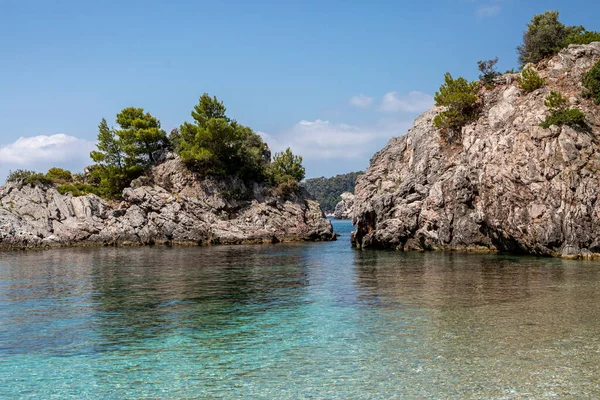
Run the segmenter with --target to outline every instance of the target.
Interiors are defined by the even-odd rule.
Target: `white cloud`
[[[37,170],[41,172],[53,166],[67,168],[75,168],[79,169],[91,163],[89,156],[90,151],[95,148],[95,143],[64,134],[55,134],[53,135],[42,135],[30,137],[21,137],[14,142],[6,145],[0,145],[0,173],[5,174],[11,169],[25,168]]]
[[[506,0],[470,0],[475,6],[476,15],[480,19],[491,17],[498,15],[502,11],[501,3]]]
[[[433,106],[433,97],[425,93],[417,91],[412,91],[407,94],[399,94],[396,90],[385,94],[379,107],[380,111],[389,112],[403,112],[418,113],[426,111]]]
[[[349,103],[354,106],[360,108],[369,108],[373,102],[374,99],[361,93],[361,94],[357,96],[353,96],[349,99]]]
[[[496,15],[500,13],[501,9],[501,7],[497,4],[485,4],[487,5],[482,5],[478,6],[476,11],[479,18],[491,17]]]
[[[404,134],[413,123],[409,121],[383,120],[371,126],[361,126],[337,123],[318,119],[314,121],[302,120],[289,129],[282,132],[277,136],[260,132],[259,133],[269,145],[273,152],[282,150],[289,147],[297,154],[308,160],[313,159],[352,159],[369,158],[377,151],[392,137]]]

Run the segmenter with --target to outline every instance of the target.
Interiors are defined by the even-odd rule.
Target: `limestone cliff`
[[[444,143],[431,121],[440,109],[434,108],[419,117],[406,135],[391,139],[385,148],[372,158],[369,169],[357,180],[353,223],[357,226],[351,240],[356,247],[368,247],[423,250],[429,249],[505,251],[576,258],[600,257],[600,107],[581,95],[581,78],[600,58],[600,42],[587,45],[570,46],[551,59],[541,62],[536,68],[547,84],[533,93],[525,93],[517,87],[516,74],[503,75],[493,90],[482,89],[483,107],[479,120],[463,128],[461,141],[452,145]],[[550,90],[558,90],[584,112],[590,129],[586,131],[575,130],[567,126],[544,129],[538,125],[548,113],[543,100]]]
[[[10,249],[83,245],[124,245],[169,244],[193,245],[204,244],[229,244],[334,239],[331,223],[325,218],[318,204],[303,190],[286,198],[272,194],[272,190],[264,185],[256,183],[249,186],[236,179],[201,179],[186,169],[178,157],[171,154],[152,170],[149,178],[136,180],[123,194],[123,202],[110,203],[94,195],[76,197],[60,194],[53,185],[35,186],[12,183],[0,188],[0,249]]]
[[[346,192],[341,194],[342,200],[336,204],[333,216],[336,219],[351,219],[353,214],[354,202],[354,193]]]

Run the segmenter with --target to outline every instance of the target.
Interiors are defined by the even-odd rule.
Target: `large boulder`
[[[248,184],[236,178],[201,178],[187,169],[178,157],[171,154],[151,171],[150,177],[134,181],[130,188],[124,189],[122,202],[110,203],[94,195],[74,197],[70,194],[61,195],[53,185],[26,185],[10,183],[0,189],[0,249],[9,249],[87,245],[116,245],[179,244],[184,245],[262,243],[311,240],[335,240],[330,221],[325,218],[317,202],[303,189],[287,197],[275,196],[271,188],[259,183]]]
[[[351,219],[353,214],[354,202],[354,194],[349,192],[341,193],[342,200],[336,204],[334,212],[334,219]]]
[[[419,117],[406,135],[391,139],[385,148],[373,157],[369,169],[357,180],[353,221],[356,227],[351,242],[358,247],[393,248],[403,250],[474,250],[519,252],[575,258],[600,257],[600,203],[598,199],[600,187],[600,108],[581,96],[581,78],[600,58],[600,42],[587,45],[571,46],[551,59],[542,62],[535,67],[546,80],[545,86],[531,93],[524,93],[517,86],[515,75],[504,75],[493,90],[482,89],[484,104],[480,119],[463,128],[461,141],[449,144],[442,140],[431,122],[440,109],[434,108]],[[550,90],[558,90],[584,111],[590,130],[578,130],[565,126],[542,129],[540,123],[548,113],[543,100]]]

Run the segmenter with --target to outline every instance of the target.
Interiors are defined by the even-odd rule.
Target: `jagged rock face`
[[[353,223],[357,226],[351,241],[358,247],[393,248],[403,250],[483,250],[520,252],[576,258],[600,257],[600,203],[598,199],[600,187],[600,108],[581,96],[581,78],[600,58],[600,42],[588,45],[572,46],[560,52],[557,56],[538,65],[537,69],[547,85],[527,95],[517,87],[516,75],[503,75],[500,84],[492,90],[484,90],[484,104],[481,118],[462,129],[462,141],[453,145],[442,143],[439,132],[432,126],[432,120],[439,110],[435,108],[420,116],[406,135],[391,139],[387,146],[373,157],[369,169],[357,181]],[[590,127],[589,133],[566,127],[541,128],[539,124],[548,113],[543,100],[551,89],[559,91],[584,112]]]
[[[172,155],[152,170],[151,179],[134,181],[123,193],[123,201],[118,204],[111,204],[93,195],[79,197],[63,196],[52,186],[46,187],[10,184],[0,188],[0,249],[9,249],[82,245],[118,245],[169,244],[193,245],[204,244],[232,244],[311,240],[333,240],[332,225],[324,216],[318,204],[305,191],[286,199],[272,196],[268,187],[255,183],[250,188],[237,179],[199,179],[185,168],[179,158]]]
[[[354,201],[355,195],[349,192],[346,192],[340,195],[342,199],[341,201],[337,203],[334,212],[334,219],[351,219],[353,214]]]

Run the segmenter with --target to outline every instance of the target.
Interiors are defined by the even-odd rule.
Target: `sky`
[[[600,1],[445,0],[434,1],[354,0],[255,1],[152,0],[88,1],[74,0],[0,0],[0,182],[11,169],[26,168],[43,172],[53,165],[77,171],[90,164],[89,151],[94,148],[99,121],[104,117],[113,125],[116,114],[127,106],[141,107],[160,119],[166,132],[191,119],[190,112],[205,91],[226,103],[228,115],[262,135],[274,152],[288,148],[303,156],[307,177],[327,176],[365,169],[374,153],[380,150],[391,137],[405,135],[415,117],[433,105],[433,97],[447,71],[473,80],[478,77],[477,61],[499,57],[498,70],[503,71],[518,66],[515,48],[520,44],[523,31],[533,15],[551,9],[560,10],[563,24],[582,25],[591,30],[600,30]]]

